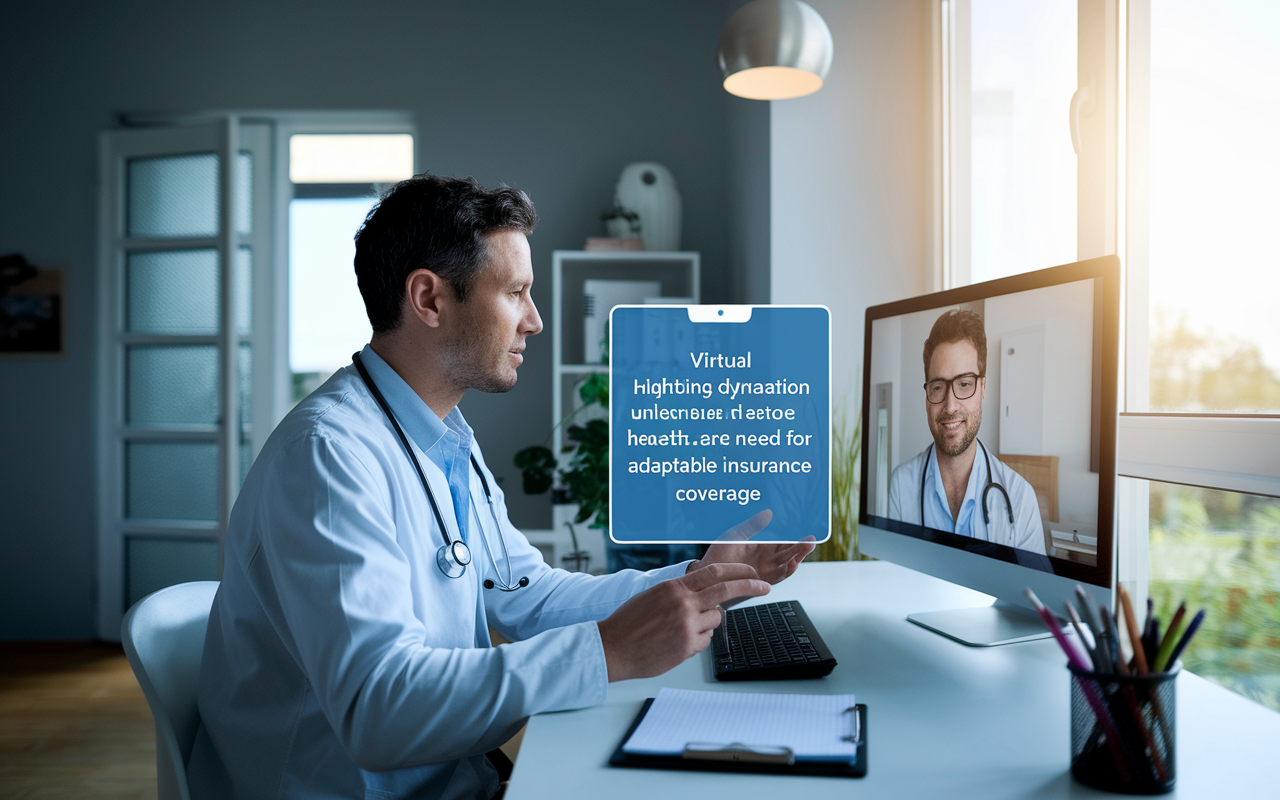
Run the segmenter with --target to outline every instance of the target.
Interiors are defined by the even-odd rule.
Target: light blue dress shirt
[[[552,569],[507,519],[504,496],[457,408],[442,422],[369,346],[361,357],[416,450],[451,536],[467,542],[474,559],[461,578],[447,578],[436,565],[436,552],[444,542],[416,473],[396,434],[352,365],[340,371],[290,413],[273,432],[248,474],[232,513],[226,541],[224,573],[208,624],[199,687],[201,724],[187,770],[192,798],[478,798],[493,795],[499,782],[484,754],[508,740],[531,714],[597,705],[607,697],[607,668],[596,622],[636,593],[684,572],[688,564],[595,577]],[[472,453],[485,472],[511,557],[513,581],[527,575],[530,585],[513,592],[482,589],[483,579],[509,577],[493,518],[481,508],[486,498],[468,457]],[[489,625],[514,642],[493,648]],[[486,535],[499,565],[498,575],[480,540]]]
[[[982,494],[987,484],[987,463],[980,443],[958,515],[953,520],[945,488],[939,474],[935,450],[931,447],[894,469],[890,482],[888,517],[920,526],[920,497],[922,473],[928,458],[924,497],[925,527],[1026,550],[1044,555],[1046,549],[1039,505],[1033,488],[1021,475],[992,455],[990,461],[994,482],[1004,486],[1009,496],[1009,506],[997,487],[987,493],[987,506],[990,524],[984,523],[981,505]],[[1014,524],[1009,525],[1009,507],[1013,510]]]

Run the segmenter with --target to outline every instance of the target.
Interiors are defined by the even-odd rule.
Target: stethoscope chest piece
[[[437,554],[437,562],[441,571],[449,578],[460,578],[464,573],[466,567],[470,564],[472,559],[469,549],[465,543],[459,540],[454,540],[438,548]]]

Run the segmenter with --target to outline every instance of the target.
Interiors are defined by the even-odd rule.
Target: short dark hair
[[[374,333],[386,333],[400,325],[407,275],[418,269],[428,269],[441,277],[463,303],[488,257],[486,234],[496,230],[515,230],[530,235],[538,219],[531,199],[523,192],[504,185],[488,191],[473,178],[458,179],[422,173],[392,186],[369,213],[355,236],[356,251],[354,265],[358,283]]]
[[[986,376],[987,346],[983,318],[972,311],[965,309],[951,309],[943,314],[936,320],[924,345],[923,358],[926,381],[930,377],[928,373],[932,357],[938,345],[968,340],[976,348],[979,376]]]

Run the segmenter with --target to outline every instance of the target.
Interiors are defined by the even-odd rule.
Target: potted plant
[[[634,210],[615,204],[612,208],[603,212],[601,217],[610,236],[616,238],[636,238],[640,236],[641,230],[641,223],[639,214]]]
[[[568,524],[574,549],[565,559],[566,566],[585,571],[590,554],[579,547],[574,525],[590,521],[589,528],[607,529],[609,522],[608,466],[609,454],[609,436],[607,420],[593,419],[583,424],[570,425],[565,434],[571,443],[564,446],[564,452],[571,455],[567,468],[560,469],[558,475],[562,488],[555,493],[556,502],[576,502],[579,507],[572,524]],[[514,465],[521,470],[523,490],[529,494],[541,494],[552,488],[556,480],[557,459],[552,451],[543,444],[524,448],[515,455]],[[557,428],[595,404],[607,410],[609,385],[608,374],[596,373],[587,377],[577,388],[582,404],[557,424]]]

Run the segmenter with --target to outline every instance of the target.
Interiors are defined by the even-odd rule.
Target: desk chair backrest
[[[204,639],[214,597],[219,584],[210,580],[179,584],[160,590],[142,599],[127,612],[122,622],[122,642],[129,661],[153,714],[156,731],[158,795],[160,800],[190,800],[185,771],[200,723],[197,703],[197,691]]]

